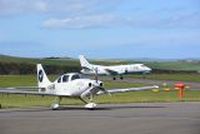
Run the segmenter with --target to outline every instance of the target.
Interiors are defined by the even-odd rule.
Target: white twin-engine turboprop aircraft
[[[116,78],[115,76],[119,75],[121,80],[122,78],[123,80],[123,76],[121,75],[137,73],[146,74],[151,72],[152,70],[152,69],[148,67],[143,64],[134,64],[120,65],[108,66],[98,65],[90,64],[87,60],[83,55],[80,55],[79,57],[81,66],[82,68],[81,73],[90,75],[91,74],[95,74],[97,70],[99,76],[100,75],[111,75],[113,76],[113,80],[117,79]]]
[[[28,87],[27,90],[7,89],[0,89],[0,93],[9,94],[23,94],[28,95],[28,94],[32,95],[49,96],[54,96],[56,97],[55,101],[52,105],[51,108],[54,110],[59,108],[60,102],[62,98],[66,97],[70,97],[77,98],[86,103],[85,108],[92,109],[96,107],[96,105],[93,101],[93,97],[96,95],[109,94],[125,92],[129,92],[134,91],[151,89],[158,88],[158,86],[149,86],[137,88],[116,89],[108,90],[104,89],[103,86],[103,82],[99,80],[94,80],[83,78],[81,78],[79,73],[70,73],[61,75],[60,77],[53,82],[50,82],[41,64],[37,64],[37,69],[38,91],[28,91]]]

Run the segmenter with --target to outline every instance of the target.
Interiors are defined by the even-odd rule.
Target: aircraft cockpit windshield
[[[76,74],[72,75],[71,81],[72,80],[80,79],[81,78],[80,75]]]

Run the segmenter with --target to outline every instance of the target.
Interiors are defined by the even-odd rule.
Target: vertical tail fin
[[[81,67],[91,68],[91,65],[83,55],[81,55],[79,56]]]
[[[45,88],[51,84],[51,83],[48,78],[41,64],[37,64],[37,75],[38,87],[42,89],[43,88]]]

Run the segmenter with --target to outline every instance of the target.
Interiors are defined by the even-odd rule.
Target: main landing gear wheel
[[[62,98],[60,97],[56,97],[53,104],[51,105],[51,109],[54,110],[58,110],[60,107],[60,103]]]
[[[51,107],[52,110],[58,110],[60,106],[59,104],[52,104]]]
[[[116,77],[113,77],[113,80],[116,80]]]
[[[85,105],[85,109],[86,108],[90,110],[94,110],[97,106],[97,104],[93,103],[89,103]]]

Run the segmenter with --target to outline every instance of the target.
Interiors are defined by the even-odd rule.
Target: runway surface
[[[200,102],[186,103],[182,103],[164,103],[132,104],[119,104],[99,105],[96,110],[87,110],[80,106],[67,106],[57,111],[52,111],[47,108],[14,109],[5,110],[5,109],[0,110],[0,133],[3,134],[103,134],[107,133],[112,134],[200,134]]]
[[[120,82],[133,83],[139,83],[147,86],[152,85],[157,85],[161,87],[163,86],[163,83],[167,83],[168,86],[174,86],[177,82],[181,82],[180,81],[166,80],[159,80],[147,79],[143,78],[145,79],[139,78],[130,78],[124,77],[124,79],[122,80],[118,79],[114,81]],[[181,81],[184,82],[186,86],[189,86],[191,90],[200,90],[200,84],[199,82],[195,82]],[[105,81],[112,80],[112,78],[103,76],[104,77],[100,77],[100,80]]]

